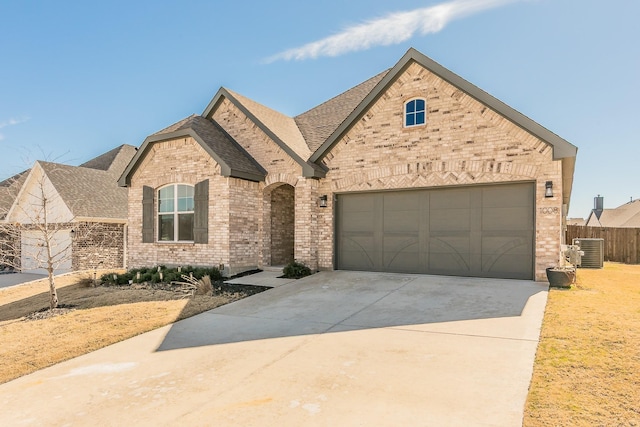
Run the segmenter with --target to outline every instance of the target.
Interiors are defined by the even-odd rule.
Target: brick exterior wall
[[[291,174],[297,177],[302,175],[302,167],[297,163],[250,119],[246,116],[233,104],[229,100],[225,99],[214,113],[213,118],[219,124],[270,174]]]
[[[310,209],[306,204],[303,208],[298,200],[298,187],[300,183],[307,181],[302,175],[302,167],[295,161],[266,134],[237,108],[234,104],[225,99],[213,114],[213,118],[268,172],[265,182],[259,183],[258,190],[257,209],[255,209],[258,234],[257,238],[258,244],[256,248],[258,259],[258,267],[272,265],[272,237],[278,237],[272,231],[271,217],[272,202],[271,193],[283,184],[287,184],[295,188],[295,213],[290,213],[298,218],[298,209]],[[295,220],[294,240],[298,236],[308,232],[308,227],[306,222]],[[238,200],[239,209],[247,210],[247,202],[253,207],[253,201],[246,200]],[[280,263],[279,257],[277,253],[275,260]],[[248,246],[244,246],[247,251]]]
[[[229,245],[230,257],[228,263],[228,274],[232,275],[244,271],[255,269],[260,265],[260,234],[262,198],[261,184],[244,180],[229,178],[230,189],[229,208]]]
[[[553,161],[551,147],[414,62],[404,70],[385,92],[330,151],[323,160],[329,171],[325,180],[302,178],[302,168],[231,102],[224,98],[212,116],[268,172],[265,182],[257,183],[220,176],[220,167],[192,138],[183,138],[154,144],[133,175],[129,192],[129,223],[128,250],[129,268],[160,264],[225,265],[229,274],[280,262],[284,240],[291,238],[278,232],[283,223],[273,222],[272,218],[290,218],[294,221],[293,256],[313,269],[333,269],[334,228],[333,195],[337,193],[513,182],[534,182],[536,187],[535,244],[535,279],[545,281],[545,267],[557,264],[562,233],[562,161]],[[210,179],[209,240],[207,245],[162,243],[142,244],[142,186],[160,187],[172,183],[194,184],[205,179]],[[404,102],[417,97],[424,98],[427,104],[426,125],[409,128],[403,126]],[[293,186],[293,208],[283,210],[285,194],[282,184]],[[545,181],[553,181],[554,197],[544,198]],[[318,208],[318,197],[328,195],[328,208]]]
[[[284,265],[294,260],[294,238],[295,216],[295,189],[289,185],[285,184],[274,189],[271,193],[271,209],[270,213],[271,225],[271,265]]]
[[[125,224],[121,223],[99,223],[82,222],[68,225],[75,231],[75,235],[72,241],[72,270],[86,270],[98,268],[110,268],[119,269],[124,267],[124,261],[125,228]]]
[[[5,224],[0,224],[0,271],[7,269],[10,270],[19,269],[21,262],[21,255],[20,232],[18,228],[11,224]]]
[[[320,180],[318,194],[328,194],[329,208],[318,210],[316,241],[318,245],[319,268],[333,269],[334,222],[332,204],[332,194],[344,192],[447,186],[487,183],[528,181],[536,183],[535,280],[545,280],[545,268],[557,263],[561,237],[562,195],[561,162],[552,160],[552,148],[469,96],[417,64],[412,63],[324,158],[324,163],[329,169],[326,179]],[[403,126],[403,108],[406,101],[417,97],[425,98],[427,103],[426,125],[407,128]],[[544,198],[545,181],[554,181],[554,198]]]
[[[229,219],[230,205],[230,180],[220,175],[220,166],[192,138],[188,137],[154,143],[131,178],[129,190],[129,200],[128,267],[133,268],[162,264],[171,265],[190,265],[217,266],[221,264],[228,266],[230,262],[229,236],[231,231]],[[143,186],[149,186],[155,189],[154,212],[157,212],[157,189],[168,184],[187,184],[192,185],[209,178],[209,214],[208,219],[209,227],[208,244],[180,243],[142,243],[142,198]],[[156,214],[154,232],[157,238],[157,216]]]

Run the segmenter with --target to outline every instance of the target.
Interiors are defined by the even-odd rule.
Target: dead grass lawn
[[[578,269],[577,285],[569,290],[552,289],[549,294],[540,341],[537,352],[532,382],[525,410],[523,426],[640,426],[640,266],[611,263],[606,263],[603,270]]]
[[[84,287],[78,284],[83,275],[73,275],[56,278],[60,304],[73,305],[75,310],[68,313],[47,319],[27,321],[24,316],[49,306],[48,283],[44,280],[20,286],[0,290],[0,376],[0,384],[68,359],[75,357],[219,306],[241,298],[245,295],[197,296],[182,300],[179,295],[171,291],[140,289],[125,289],[114,287]]]

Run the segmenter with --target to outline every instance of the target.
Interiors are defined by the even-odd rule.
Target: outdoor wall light
[[[553,182],[551,181],[546,181],[545,186],[545,197],[548,198],[553,197]]]
[[[76,233],[75,229],[71,229],[69,233],[70,234],[70,238],[73,239],[74,239]]]
[[[319,206],[322,208],[326,208],[327,206],[327,202],[328,198],[327,195],[322,195],[324,196],[320,196],[319,201]]]

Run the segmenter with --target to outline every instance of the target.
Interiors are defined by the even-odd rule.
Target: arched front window
[[[405,103],[405,127],[409,127],[421,125],[424,125],[426,120],[426,101],[423,99],[414,99]]]
[[[174,184],[159,189],[158,194],[158,241],[194,241],[194,186],[179,184]]]

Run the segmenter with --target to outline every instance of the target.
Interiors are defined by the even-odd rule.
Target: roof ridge
[[[392,69],[389,68],[349,88],[338,94],[307,110],[295,116],[294,115],[294,119],[305,114],[310,112],[331,102],[342,96],[347,93],[364,85],[374,79],[378,77],[382,77]]]

